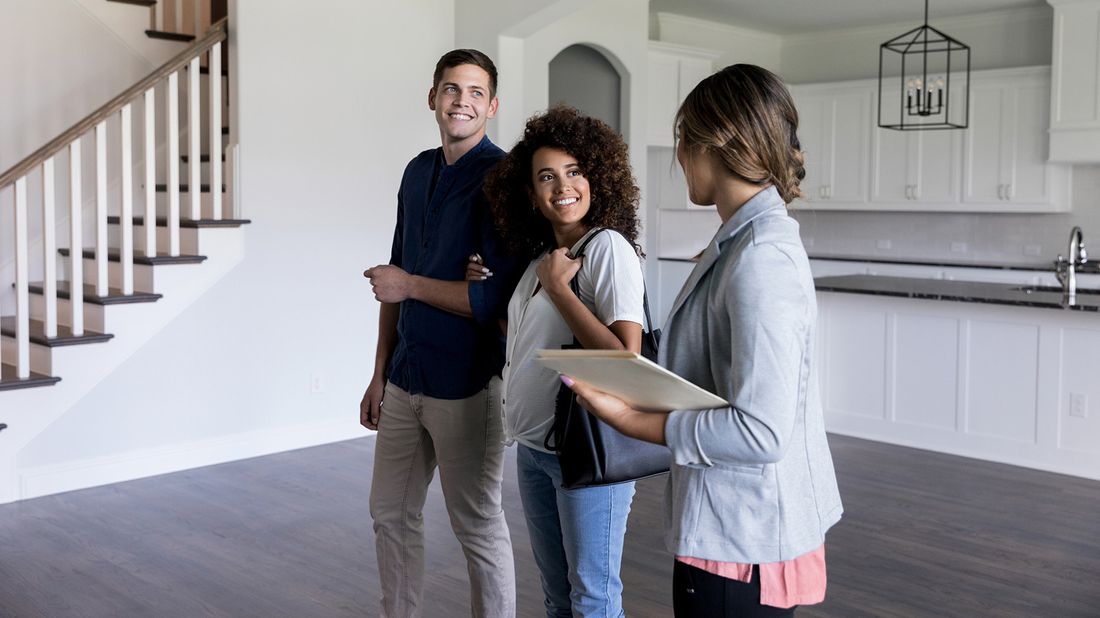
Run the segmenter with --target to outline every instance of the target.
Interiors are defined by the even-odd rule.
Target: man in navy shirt
[[[485,136],[486,122],[496,114],[496,68],[490,59],[477,50],[453,50],[438,61],[427,100],[440,129],[442,147],[422,152],[407,165],[399,188],[397,221],[389,264],[376,266],[365,271],[381,304],[375,371],[361,403],[361,424],[378,430],[370,501],[382,591],[382,615],[395,618],[421,615],[424,562],[422,506],[437,466],[451,523],[467,559],[474,616],[515,616],[515,588],[512,549],[501,502],[504,450],[499,388],[503,351],[498,319],[503,316],[520,271],[496,235],[482,189],[484,176],[505,154]],[[464,281],[467,259],[475,253],[494,266],[494,276],[478,282]]]

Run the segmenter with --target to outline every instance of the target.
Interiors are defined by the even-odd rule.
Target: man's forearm
[[[469,298],[469,284],[465,281],[446,281],[413,275],[411,282],[411,297],[416,300],[464,317],[472,317],[473,313]]]

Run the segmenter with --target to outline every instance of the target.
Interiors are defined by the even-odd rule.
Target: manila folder
[[[537,362],[562,374],[581,380],[598,389],[618,397],[636,409],[651,411],[688,410],[726,407],[730,404],[720,397],[703,389],[643,357],[628,351],[569,349],[544,349],[538,351]]]

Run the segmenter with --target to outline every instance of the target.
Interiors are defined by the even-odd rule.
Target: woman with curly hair
[[[503,392],[506,438],[518,442],[517,462],[519,487],[535,560],[540,570],[547,616],[623,616],[619,573],[627,518],[634,492],[634,483],[563,490],[558,458],[544,447],[543,441],[554,421],[555,400],[560,386],[557,373],[534,363],[537,349],[557,349],[576,340],[585,348],[641,351],[644,283],[637,245],[639,192],[630,167],[626,143],[607,124],[560,105],[528,120],[523,137],[487,177],[485,186],[496,224],[510,250],[529,263],[509,303]],[[471,263],[470,278],[492,276],[484,264]],[[569,285],[575,277],[577,293]],[[583,246],[583,256],[573,256]]]

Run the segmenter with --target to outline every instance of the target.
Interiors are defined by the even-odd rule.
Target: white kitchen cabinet
[[[872,145],[870,201],[879,204],[892,204],[900,207],[911,206],[916,210],[924,210],[929,202],[946,205],[958,203],[959,197],[961,143],[959,130],[943,130],[900,131],[876,127],[872,131]],[[891,93],[883,97],[882,106],[899,106],[900,93]]]
[[[831,85],[792,86],[791,90],[799,115],[799,137],[805,160],[806,175],[801,184],[804,201],[816,204],[826,204],[834,208],[859,207],[867,203],[867,180],[870,128],[873,121],[871,111],[873,92],[869,85],[856,85],[837,88]]]
[[[1067,163],[1100,163],[1100,61],[1100,39],[1097,35],[1100,18],[1100,0],[1047,0],[1053,8],[1052,64],[1053,68],[1050,103],[1049,161]]]
[[[984,72],[972,80],[970,99],[970,127],[965,133],[963,188],[961,200],[964,204],[980,206],[985,210],[1012,212],[1062,212],[1070,209],[1069,170],[1066,166],[1048,163],[1046,155],[1047,129],[1049,118],[1049,70],[1045,68],[1027,68]]]
[[[673,121],[680,104],[690,91],[703,79],[712,73],[714,61],[718,56],[717,52],[667,43],[651,41],[649,45],[648,62],[647,145],[670,147],[674,146],[674,132]]]
[[[924,449],[1100,479],[1100,416],[1094,408],[1075,411],[1071,402],[1075,396],[1087,402],[1100,400],[1100,382],[1095,379],[1095,368],[1100,365],[1100,322],[1094,312],[819,291],[816,361],[826,428],[829,432]]]

